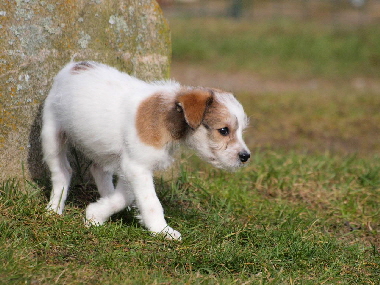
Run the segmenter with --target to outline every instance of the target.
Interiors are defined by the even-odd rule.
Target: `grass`
[[[315,89],[253,93],[248,90],[237,94],[251,118],[252,126],[244,135],[253,152],[251,164],[234,174],[213,169],[185,153],[182,158],[178,174],[158,177],[156,181],[157,192],[163,204],[169,224],[182,233],[184,241],[174,242],[151,236],[134,218],[134,212],[126,210],[112,217],[110,222],[101,227],[86,228],[83,224],[84,206],[97,197],[91,184],[74,185],[64,216],[49,215],[45,213],[47,185],[10,179],[0,183],[0,284],[380,284],[380,138],[380,105],[377,92],[353,89],[345,83],[356,77],[377,78],[378,67],[376,60],[377,31],[370,26],[359,31],[347,29],[336,31],[322,25],[272,24],[249,25],[245,22],[228,22],[222,19],[194,20],[172,19],[174,61],[192,62],[216,70],[222,69],[226,72],[241,70],[269,78],[294,78],[301,81],[309,77],[330,81]],[[180,34],[189,35],[188,39],[180,38]]]
[[[63,217],[45,215],[46,197],[32,184],[21,185],[11,180],[3,184],[0,190],[1,235],[0,240],[2,250],[0,254],[4,264],[0,271],[0,282],[4,284],[81,284],[85,283],[98,284],[196,284],[203,283],[210,284],[300,283],[313,284],[326,282],[335,283],[376,284],[380,279],[380,263],[378,229],[380,223],[378,207],[380,200],[377,194],[380,184],[379,163],[353,157],[346,159],[324,155],[281,154],[277,151],[256,152],[252,165],[237,173],[226,173],[203,166],[197,167],[198,171],[182,170],[176,180],[157,180],[157,188],[170,224],[181,231],[184,237],[182,242],[167,241],[149,235],[132,217],[132,213],[126,211],[113,217],[112,222],[97,228],[85,228],[82,222],[83,210],[73,196]]]
[[[264,76],[274,76],[284,78],[308,78],[316,76],[327,78],[337,78],[348,77],[359,74],[378,78],[380,71],[380,32],[376,25],[353,30],[333,27],[322,23],[296,22],[283,21],[279,22],[267,22],[233,21],[229,20],[196,18],[196,19],[170,19],[173,36],[173,60],[206,64],[215,70],[245,70],[257,73]]]

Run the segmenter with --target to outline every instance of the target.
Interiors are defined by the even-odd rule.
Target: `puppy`
[[[184,87],[173,81],[160,81],[147,83],[108,66],[94,62],[72,62],[63,68],[56,77],[51,90],[44,104],[43,112],[42,143],[44,160],[51,171],[52,190],[48,209],[62,215],[69,187],[72,171],[66,156],[69,142],[84,153],[93,162],[90,169],[101,197],[98,201],[89,205],[86,210],[86,220],[88,224],[101,225],[113,214],[133,204],[138,207],[141,223],[154,234],[162,233],[169,239],[181,239],[181,234],[167,225],[161,205],[156,195],[153,180],[153,171],[170,165],[173,160],[172,153],[178,144],[182,143],[195,150],[206,161],[219,168],[230,169],[238,168],[249,160],[250,153],[242,137],[242,132],[247,124],[247,118],[241,105],[232,94],[215,89]],[[119,177],[115,188],[112,181],[113,173]]]

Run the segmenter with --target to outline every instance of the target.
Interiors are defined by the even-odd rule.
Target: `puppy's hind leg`
[[[44,118],[44,122],[41,134],[44,159],[48,166],[51,172],[52,190],[49,203],[48,204],[47,209],[62,215],[67,196],[72,174],[72,170],[67,159],[67,150],[68,148],[66,138],[54,120]]]
[[[130,207],[135,201],[135,196],[132,190],[130,183],[127,182],[123,177],[119,177],[116,187],[116,191],[123,193],[124,193],[125,203],[125,207]]]
[[[116,188],[113,192],[108,192],[108,195],[101,197],[97,202],[89,204],[86,210],[86,225],[101,225],[108,220],[110,216],[122,210],[133,203],[135,198],[128,184],[123,178],[119,178]]]
[[[101,196],[101,197],[105,197],[113,193],[115,189],[114,189],[112,173],[106,172],[102,167],[95,163],[94,162],[91,166],[90,170],[93,177],[95,181],[98,191]]]

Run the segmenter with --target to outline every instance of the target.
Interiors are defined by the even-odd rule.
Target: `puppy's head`
[[[247,117],[241,105],[232,94],[218,90],[206,89],[189,89],[178,96],[177,101],[177,106],[183,111],[186,122],[191,129],[187,132],[186,141],[187,145],[196,150],[201,157],[216,167],[227,169],[234,169],[241,166],[248,161],[250,157],[250,153],[242,138],[242,134],[248,122]]]

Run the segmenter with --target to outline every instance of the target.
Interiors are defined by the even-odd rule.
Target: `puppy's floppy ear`
[[[184,113],[184,117],[188,125],[193,129],[198,128],[202,122],[204,116],[208,106],[212,103],[213,99],[213,90],[192,89],[194,90],[188,90],[182,93],[178,96],[176,104],[177,104],[177,111]]]

